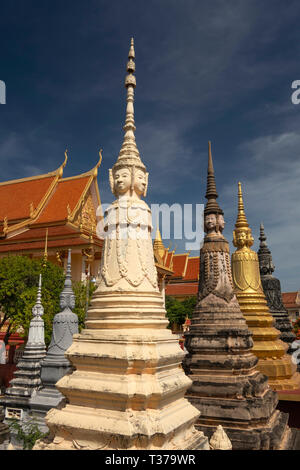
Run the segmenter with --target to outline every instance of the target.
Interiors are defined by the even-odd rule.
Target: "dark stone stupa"
[[[210,143],[209,145],[208,174],[206,198],[208,199],[204,212],[206,234],[203,246],[200,251],[200,268],[198,301],[192,316],[190,329],[186,336],[186,347],[188,351],[184,361],[184,370],[194,382],[187,392],[186,397],[201,412],[195,427],[202,431],[210,438],[216,430],[218,425],[222,425],[232,444],[233,450],[254,450],[287,449],[290,444],[291,432],[287,425],[288,415],[275,410],[278,402],[277,394],[269,387],[268,378],[257,370],[256,366],[258,359],[251,351],[253,344],[252,335],[243,316],[233,289],[229,248],[228,241],[223,237],[224,222],[223,213],[216,201],[217,194],[215,185]]]
[[[272,275],[275,269],[272,258],[271,250],[267,246],[263,223],[260,226],[260,246],[258,252],[259,265],[261,277],[262,285],[269,309],[275,321],[274,327],[281,332],[280,339],[288,344],[289,348],[287,352],[292,353],[291,343],[296,339],[296,335],[293,332],[292,326],[288,316],[288,313],[283,304],[280,281]]]

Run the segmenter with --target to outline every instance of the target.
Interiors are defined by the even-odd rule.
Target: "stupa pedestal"
[[[207,187],[206,197],[208,201],[204,210],[206,235],[203,246],[200,251],[200,270],[198,302],[193,313],[189,330],[186,334],[185,346],[189,352],[184,361],[184,368],[193,382],[186,395],[190,402],[199,409],[200,413],[196,426],[210,438],[220,424],[229,438],[234,450],[263,450],[288,448],[291,435],[287,424],[288,416],[276,410],[278,399],[276,393],[269,387],[267,377],[256,368],[258,360],[252,352],[252,336],[244,318],[233,290],[230,261],[229,244],[222,234],[225,224],[222,211],[216,200],[217,196],[210,144],[209,153]]]
[[[270,313],[261,283],[258,258],[257,253],[250,249],[254,241],[245,215],[241,187],[239,182],[238,205],[238,216],[234,232],[234,245],[238,248],[232,255],[232,271],[234,288],[239,304],[253,337],[254,345],[252,351],[259,359],[257,367],[260,371],[268,376],[270,385],[275,391],[286,390],[293,390],[300,388],[300,374],[296,372],[297,366],[292,362],[291,357],[286,352],[288,345],[279,339],[280,333],[274,326],[274,319]]]
[[[10,432],[8,425],[3,422],[4,418],[4,412],[3,407],[0,406],[0,451],[2,450],[6,450],[7,446],[9,442],[9,438]]]
[[[294,334],[291,322],[286,309],[283,304],[280,281],[274,277],[273,273],[275,269],[272,258],[271,252],[266,243],[266,238],[263,224],[260,225],[260,244],[258,252],[257,251],[258,256],[261,281],[269,310],[275,321],[274,325],[276,329],[280,331],[280,339],[288,345],[287,353],[292,353],[291,343],[296,339],[296,335]]]
[[[74,336],[73,343],[65,354],[76,370],[70,375],[65,376],[55,385],[67,399],[67,404],[61,409],[51,409],[45,418],[51,432],[50,440],[37,443],[34,449],[128,449],[132,450],[157,449],[209,449],[207,438],[192,426],[200,413],[184,398],[184,394],[191,382],[184,374],[181,364],[184,355],[177,340],[167,328],[166,314],[158,287],[151,236],[151,211],[141,197],[146,194],[148,173],[140,158],[135,141],[133,103],[135,76],[134,50],[132,40],[127,68],[128,74],[125,83],[127,90],[127,105],[124,141],[117,161],[110,173],[111,189],[117,198],[107,211],[105,225],[106,236],[104,241],[98,288],[93,297],[82,333]]]
[[[64,354],[72,343],[73,335],[78,333],[78,316],[71,311],[75,306],[75,296],[72,288],[71,271],[71,251],[69,248],[68,253],[68,258],[64,288],[60,295],[60,306],[62,311],[54,316],[53,323],[53,328],[51,341],[45,358],[41,362],[41,374],[42,388],[33,395],[30,400],[30,405],[31,415],[37,422],[41,431],[44,432],[48,431],[45,421],[45,415],[51,408],[55,408],[63,405],[64,397],[55,386],[57,381],[72,370],[71,364]]]

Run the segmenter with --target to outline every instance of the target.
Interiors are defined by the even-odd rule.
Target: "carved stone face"
[[[205,216],[205,227],[208,233],[212,231],[212,230],[216,228],[216,222],[217,224],[216,215],[214,214],[209,214]]]
[[[137,195],[140,196],[144,194],[146,185],[146,177],[145,173],[141,170],[137,170],[135,173],[134,180],[134,189]]]
[[[225,223],[224,218],[222,214],[219,214],[218,217],[218,223],[220,231],[223,232],[225,225]]]
[[[74,294],[70,294],[62,293],[60,297],[60,308],[63,310],[67,308],[68,307],[72,310],[74,309],[75,305],[75,296]]]
[[[114,183],[115,191],[120,195],[122,195],[126,193],[130,190],[131,184],[131,173],[129,169],[127,168],[120,168],[122,169],[118,169],[114,175]]]

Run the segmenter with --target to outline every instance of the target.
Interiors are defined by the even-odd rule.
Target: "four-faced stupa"
[[[208,449],[208,439],[193,427],[200,412],[183,397],[192,381],[184,374],[181,364],[184,355],[177,340],[168,329],[163,300],[158,288],[151,236],[152,223],[150,208],[141,198],[146,194],[148,176],[135,142],[134,101],[135,75],[134,48],[132,39],[129,55],[125,85],[127,89],[127,104],[124,141],[117,161],[110,172],[110,185],[116,199],[107,210],[105,226],[106,235],[103,248],[99,284],[88,311],[84,330],[73,338],[73,343],[65,354],[75,368],[73,373],[60,379],[56,386],[67,399],[67,404],[61,409],[51,409],[45,419],[51,432],[50,439],[36,444],[35,449],[145,449]]]
[[[257,251],[262,285],[269,309],[275,321],[274,327],[280,331],[280,339],[288,344],[289,348],[287,352],[292,353],[291,343],[296,339],[296,335],[294,334],[291,322],[286,309],[283,304],[281,289],[281,285],[279,279],[275,278],[273,274],[275,267],[273,263],[271,252],[266,243],[266,237],[263,224],[260,224],[260,238],[259,236],[260,243],[259,250]]]
[[[193,382],[186,395],[189,401],[201,411],[196,427],[211,437],[220,424],[229,438],[234,450],[283,449],[289,447],[290,431],[287,425],[288,415],[279,412],[276,408],[278,401],[277,394],[269,387],[267,377],[258,371],[256,367],[258,360],[252,352],[252,337],[233,290],[228,242],[223,235],[224,223],[223,212],[216,200],[218,196],[215,182],[210,143],[209,149],[206,203],[204,211],[204,224],[206,235],[200,253],[200,268],[198,301],[192,316],[190,328],[186,335],[185,346],[189,352],[184,361],[184,368]]]
[[[287,344],[282,342],[279,338],[280,332],[273,326],[274,320],[269,310],[262,286],[260,276],[258,257],[257,253],[250,249],[254,240],[245,213],[241,187],[241,183],[238,183],[238,215],[233,234],[234,236],[233,244],[238,248],[232,255],[232,273],[235,293],[249,328],[253,335],[254,345],[252,351],[259,359],[257,367],[260,371],[268,376],[270,385],[275,391],[299,389],[300,383],[300,374],[295,371],[297,367],[292,361],[291,356],[286,354]]]

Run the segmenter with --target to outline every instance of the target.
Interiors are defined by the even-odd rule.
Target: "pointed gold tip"
[[[134,38],[132,36],[131,41],[131,45],[134,46]]]
[[[242,191],[241,182],[238,182],[238,213],[237,220],[235,226],[237,228],[243,228],[249,227],[249,225],[245,214],[244,207],[243,196]]]

